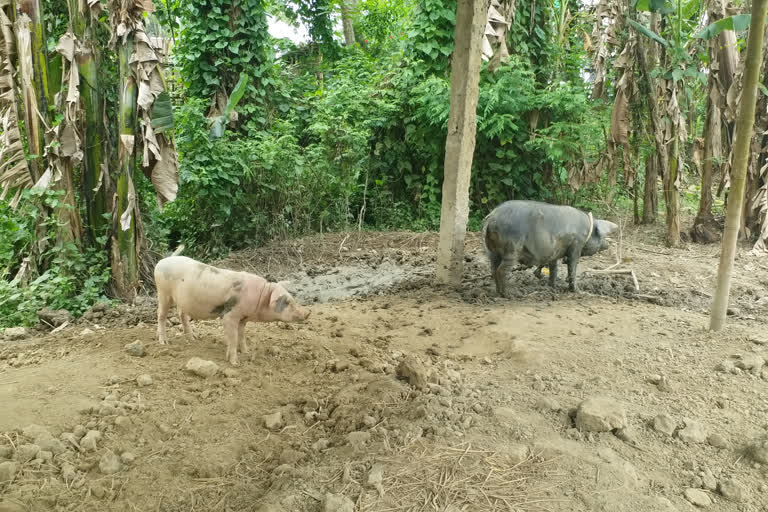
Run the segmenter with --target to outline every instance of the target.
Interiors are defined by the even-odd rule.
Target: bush
[[[60,191],[39,191],[31,190],[25,192],[18,210],[14,213],[6,203],[0,203],[0,260],[3,274],[0,280],[0,327],[23,325],[32,325],[37,323],[36,311],[44,307],[55,309],[65,309],[78,317],[95,302],[106,299],[104,291],[110,276],[105,246],[106,237],[99,237],[95,246],[82,250],[73,243],[56,244],[56,219],[51,216],[46,218],[42,224],[45,235],[39,240],[33,230],[40,211],[39,205],[43,204],[49,209],[59,205]],[[40,263],[45,264],[47,270],[24,286],[13,278],[20,265],[19,256],[28,253],[33,243],[46,248],[40,256]]]
[[[357,189],[357,167],[350,151],[333,155],[334,147],[323,139],[326,127],[316,123],[307,128],[307,136],[315,141],[301,145],[292,119],[277,120],[269,131],[256,131],[245,137],[227,131],[221,139],[210,140],[201,100],[193,100],[177,110],[177,143],[180,167],[180,192],[177,200],[166,206],[161,218],[173,245],[180,242],[186,243],[190,253],[204,258],[212,258],[234,249],[262,244],[273,237],[316,230],[332,229],[345,225],[350,216],[349,199]],[[341,139],[352,147],[357,143],[353,133]]]

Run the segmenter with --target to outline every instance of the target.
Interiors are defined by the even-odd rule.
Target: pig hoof
[[[231,366],[236,367],[240,366],[240,364],[238,360],[236,359],[232,360],[230,360],[230,362]]]

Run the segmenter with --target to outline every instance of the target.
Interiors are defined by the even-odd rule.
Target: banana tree
[[[49,63],[56,60],[51,59],[43,42],[46,38],[43,17],[42,4],[37,0],[0,0],[0,36],[2,43],[0,50],[0,106],[4,144],[0,150],[0,199],[13,190],[15,194],[10,204],[15,208],[21,197],[21,193],[25,188],[54,189],[63,191],[63,196],[51,202],[57,222],[55,237],[57,243],[79,242],[81,235],[81,222],[75,203],[73,168],[80,156],[76,132],[66,115],[54,122],[51,111],[78,99],[76,88],[59,91],[60,83],[49,75]],[[38,241],[22,268],[28,274],[16,276],[22,281],[44,264],[43,257],[50,239],[44,223],[52,211],[42,200],[37,206],[39,214],[36,231]],[[21,97],[21,107],[15,103]]]
[[[733,30],[725,30],[716,35],[709,26],[694,36],[707,40],[708,62],[709,73],[707,78],[706,97],[706,111],[703,138],[703,153],[699,207],[692,231],[694,241],[707,243],[718,241],[720,229],[712,214],[713,202],[712,186],[714,173],[727,175],[727,167],[723,165],[724,151],[732,134],[732,120],[726,116],[726,100],[738,63],[735,34]],[[710,0],[706,17],[715,24],[725,18],[725,8],[721,0]]]
[[[732,198],[727,209],[725,230],[717,276],[717,283],[713,300],[710,319],[710,330],[719,331],[724,324],[729,299],[731,273],[735,256],[737,240],[744,197],[745,185],[756,106],[761,63],[763,57],[764,33],[768,11],[768,0],[753,0],[743,79],[743,86],[739,108],[734,145],[734,156],[732,176]]]
[[[160,59],[145,30],[143,14],[155,11],[151,0],[110,0],[109,4],[112,35],[111,42],[118,54],[120,82],[118,129],[119,138],[116,200],[113,207],[112,237],[110,254],[114,293],[123,299],[132,299],[140,287],[141,252],[145,242],[134,181],[134,171],[138,165],[154,186],[159,206],[175,199],[178,186],[178,167],[173,136],[173,122],[170,99],[160,67]]]
[[[488,69],[493,72],[509,57],[509,51],[507,45],[507,33],[511,22],[515,16],[516,5],[515,1],[509,0],[502,2],[498,0],[492,0],[489,6],[487,22],[484,31],[482,43],[482,56],[484,60],[490,59]]]
[[[0,49],[0,124],[2,122],[0,152],[0,185],[3,189],[0,193],[0,199],[5,198],[10,191],[15,191],[15,196],[10,203],[14,208],[20,199],[22,190],[32,186],[36,180],[27,160],[20,127],[19,110],[16,99],[19,93],[19,85],[16,78],[16,41],[12,19],[15,17],[15,9],[10,0],[0,0],[0,41],[2,45]]]
[[[727,142],[734,139],[734,125],[741,100],[746,60],[737,56],[736,34],[745,31],[751,24],[751,14],[747,13],[726,17],[724,7],[717,2],[713,2],[711,19],[716,20],[698,33],[695,37],[710,41],[718,51],[714,56],[721,60],[717,65],[717,71],[711,93],[712,105],[711,132],[705,141],[705,166],[708,158],[715,162],[723,160],[721,182],[717,193],[730,184],[732,167],[735,163],[735,145],[729,145],[718,153],[721,138]],[[754,126],[745,178],[745,194],[740,221],[739,233],[744,237],[750,237],[752,233],[757,233],[754,251],[760,253],[768,252],[768,189],[765,184],[768,173],[768,144],[764,136],[768,128],[768,91],[763,84],[758,84],[763,92],[758,96]],[[702,189],[702,204],[697,220],[697,224],[710,213],[711,197],[706,197]],[[768,47],[764,46],[762,56],[754,57],[762,61],[763,69],[768,63]],[[705,167],[703,179],[711,179]],[[722,134],[717,131],[717,124],[723,127]],[[708,144],[713,149],[707,150]]]
[[[96,41],[95,29],[98,16],[102,9],[101,2],[93,0],[86,2],[75,0],[68,0],[70,17],[69,31],[60,39],[59,48],[68,48],[68,54],[64,55],[65,65],[69,66],[70,74],[69,78],[70,88],[78,87],[82,108],[79,113],[80,138],[88,143],[81,145],[84,154],[81,187],[85,208],[88,231],[92,244],[104,231],[107,226],[104,214],[109,211],[107,190],[111,189],[106,155],[109,151],[109,144],[104,124],[104,99],[101,91],[105,84],[100,80],[99,69],[102,62],[102,50]]]
[[[669,5],[663,0],[636,0],[635,7],[638,12],[659,13],[661,30],[658,32],[635,20],[628,20],[629,25],[648,40],[650,45],[659,45],[661,72],[656,72],[647,60],[641,72],[652,84],[649,88],[649,105],[656,146],[659,156],[665,202],[667,231],[666,244],[673,247],[680,245],[680,190],[684,164],[684,149],[688,134],[683,108],[692,109],[691,92],[696,80],[703,81],[705,77],[699,68],[700,63],[693,57],[701,52],[696,38],[692,36],[700,20],[701,0],[679,0]]]

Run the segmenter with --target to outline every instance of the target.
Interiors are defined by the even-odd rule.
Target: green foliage
[[[349,151],[355,144],[354,133],[346,134],[338,127],[334,133],[340,136],[339,144],[346,149],[333,154],[336,144],[311,143],[301,147],[292,120],[282,120],[274,123],[270,131],[257,131],[242,139],[227,131],[221,139],[209,139],[202,100],[194,100],[177,110],[177,142],[180,158],[180,193],[176,201],[165,206],[162,219],[173,245],[179,242],[186,243],[190,254],[213,258],[229,249],[257,245],[275,236],[291,233],[337,227],[346,222],[348,203],[344,201],[356,187],[353,164],[358,154]],[[314,123],[307,130],[308,138],[322,139],[324,132],[322,124]]]
[[[14,275],[20,265],[19,254],[25,254],[35,237],[34,230],[34,222],[35,217],[29,210],[28,204],[24,202],[19,212],[14,212],[5,201],[0,201],[0,279],[5,280]]]
[[[105,300],[104,291],[109,278],[107,255],[105,248],[106,236],[101,236],[92,247],[82,250],[73,243],[57,244],[55,238],[56,218],[46,217],[41,224],[45,227],[46,239],[36,239],[35,226],[39,221],[40,210],[38,205],[43,204],[50,209],[61,206],[61,191],[25,191],[22,203],[17,211],[11,211],[5,202],[0,203],[0,327],[31,325],[37,322],[36,311],[44,307],[55,309],[66,309],[78,317],[98,300]],[[27,253],[33,243],[47,248],[41,255],[41,261],[46,262],[45,271],[26,285],[22,285],[13,278],[20,265],[17,257]]]
[[[602,134],[602,121],[591,109],[582,88],[560,83],[541,88],[537,85],[535,75],[520,59],[513,59],[494,74],[486,74],[482,77],[478,105],[478,124],[471,187],[472,215],[482,218],[488,210],[504,200],[514,197],[547,199],[564,201],[568,199],[567,176],[569,163],[582,157],[582,149],[595,148],[599,145]],[[449,83],[445,79],[431,78],[414,87],[412,102],[415,108],[412,130],[426,141],[431,139],[440,141],[432,150],[436,153],[428,170],[430,179],[423,182],[430,204],[428,210],[435,216],[432,220],[435,225],[439,220],[439,190],[442,174],[442,153],[445,141],[449,108]],[[532,134],[528,122],[528,113],[538,110],[542,125]]]
[[[665,0],[635,0],[634,6],[638,11],[655,12],[659,12],[664,10],[665,6]]]
[[[248,80],[248,75],[244,74],[241,74],[227,102],[224,110],[221,115],[213,119],[210,130],[210,136],[213,138],[218,138],[222,136],[224,129],[229,118],[230,113],[242,98],[247,86]]]
[[[319,47],[323,54],[332,60],[337,57],[339,46],[335,42],[333,38],[333,23],[331,18],[332,8],[332,4],[331,0],[300,0],[289,2],[294,6],[296,16],[308,27],[308,31],[312,42]]]
[[[729,16],[709,25],[692,37],[696,38],[709,39],[715,38],[721,32],[725,30],[732,30],[738,32],[746,31],[749,28],[751,20],[751,14],[740,14],[742,15]]]
[[[155,132],[156,133],[161,133],[169,131],[173,129],[173,117],[171,99],[167,91],[163,91],[156,98],[152,108],[151,117],[151,125]]]
[[[663,38],[651,30],[644,26],[638,23],[633,20],[627,20],[628,23],[642,34],[652,39],[660,44],[665,47],[669,47],[669,43]]]
[[[263,0],[190,0],[182,4],[181,9],[183,29],[174,50],[174,56],[179,65],[188,96],[210,100],[218,92],[230,95],[242,74],[250,78],[245,94],[245,99],[238,110],[242,122],[254,121],[263,125],[267,121],[264,115],[265,99],[272,83],[272,63],[273,57],[268,31],[266,14]]]
[[[412,8],[411,2],[404,0],[360,0],[357,4],[355,30],[358,42],[365,42],[368,53],[375,53],[372,49],[381,47],[392,50],[392,43],[405,40],[405,31]]]
[[[508,39],[508,45],[510,52],[519,56],[528,62],[539,83],[544,83],[550,80],[553,74],[552,63],[557,54],[552,20],[554,16],[553,5],[547,0],[533,0],[529,2],[518,2],[515,17],[509,28]],[[580,78],[573,77],[576,82],[581,82]]]
[[[412,23],[408,32],[410,47],[409,53],[412,58],[422,63],[417,68],[424,74],[434,74],[440,76],[447,76],[450,71],[450,60],[454,47],[457,4],[456,0],[416,0],[412,15]]]

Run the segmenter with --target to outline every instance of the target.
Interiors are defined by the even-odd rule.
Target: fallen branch
[[[583,273],[602,274],[630,274],[634,272],[630,269],[620,269],[608,268],[603,270],[597,269],[588,269],[583,271]]]
[[[648,249],[641,247],[636,247],[636,248],[642,251],[654,254],[666,256],[670,256],[671,254],[672,253],[666,252],[661,252]]]
[[[50,334],[54,334],[59,332],[65,328],[69,325],[69,321],[65,321],[64,323],[52,330]]]
[[[348,234],[347,234],[342,241],[339,246],[337,252],[337,253],[340,257],[342,251],[344,247],[345,242],[346,242],[350,235]]]
[[[583,273],[600,274],[626,275],[630,275],[632,278],[634,286],[636,291],[640,291],[639,283],[633,269],[629,268],[619,269],[614,268],[619,264],[615,264],[603,270],[597,269],[588,269],[583,271]]]
[[[637,294],[635,297],[646,300],[647,301],[653,303],[657,305],[663,305],[663,303],[661,297],[648,295]]]

